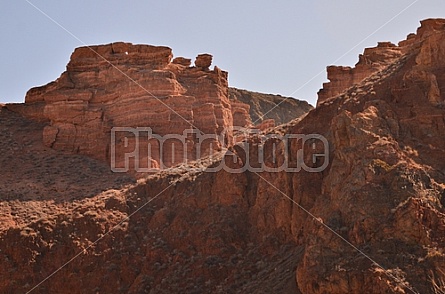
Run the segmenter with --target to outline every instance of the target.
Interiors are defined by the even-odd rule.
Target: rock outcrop
[[[198,55],[195,61],[195,66],[204,70],[209,68],[212,62],[212,55],[208,54],[201,54],[199,55]]]
[[[32,188],[27,190],[28,196],[14,199],[14,191],[1,201],[0,260],[0,292],[65,293],[111,292],[118,293],[439,293],[444,291],[445,271],[445,116],[443,104],[445,97],[445,19],[424,20],[417,33],[401,44],[398,58],[389,55],[391,62],[340,93],[319,102],[317,107],[302,118],[272,129],[267,135],[255,134],[232,147],[230,151],[201,166],[180,166],[152,175],[133,184],[89,196],[81,195],[74,200],[55,201],[62,190],[34,197]],[[18,158],[27,161],[45,156],[44,152],[31,156],[30,147],[40,142],[35,139],[21,149],[9,150],[2,165]],[[319,134],[326,138],[327,146],[320,140],[278,142],[277,135]],[[296,172],[271,170],[284,162],[293,167],[302,163],[311,168],[327,165],[324,169],[313,172],[309,169]],[[271,169],[262,171],[242,170],[244,163],[258,168],[259,150],[264,151],[264,163]],[[24,135],[8,132],[9,120],[4,120],[2,136],[14,143]],[[222,162],[241,172],[208,171]],[[54,160],[45,162],[48,172],[61,153],[53,150]],[[13,116],[2,109],[0,115]],[[32,178],[23,185],[32,186]],[[326,146],[329,152],[320,157]],[[29,155],[21,158],[18,151]],[[21,121],[24,127],[31,122]]]
[[[353,68],[345,66],[327,66],[327,76],[330,82],[323,84],[323,88],[318,93],[318,100],[317,105],[322,102],[341,93],[352,86],[361,82],[366,78],[390,65],[397,59],[401,57],[403,53],[401,48],[389,42],[379,42],[377,47],[365,49],[363,54],[359,56],[359,60],[355,67]]]
[[[208,54],[199,55],[195,62],[196,67],[190,67],[191,61],[185,58],[176,58],[172,61],[172,52],[170,48],[145,45],[134,45],[127,43],[114,43],[112,44],[77,48],[72,55],[66,71],[55,81],[41,87],[31,89],[26,95],[25,106],[36,109],[32,114],[33,119],[41,115],[40,120],[50,120],[50,125],[44,128],[43,137],[45,145],[60,150],[88,155],[98,159],[110,161],[110,135],[112,127],[150,127],[154,135],[163,136],[174,134],[182,134],[187,130],[218,135],[233,125],[232,110],[228,95],[227,73],[216,67],[210,71],[212,56]],[[151,154],[153,167],[159,166],[160,156],[167,167],[183,161],[183,150],[177,149],[172,156],[162,156],[159,145],[155,147]],[[130,140],[129,145],[134,145],[135,136],[120,133],[116,140]],[[248,124],[249,118],[246,112],[236,112],[238,121]],[[191,160],[196,159],[192,142],[186,156]],[[221,144],[216,140],[211,142],[214,150],[220,150]],[[18,110],[25,114],[31,114],[31,111],[12,106],[12,110]],[[125,148],[118,145],[118,154]],[[171,149],[167,141],[165,149]],[[151,160],[144,157],[142,161]],[[227,137],[231,135],[229,130]]]
[[[359,293],[365,289],[367,293],[433,293],[444,290],[443,279],[445,255],[439,252],[445,247],[444,190],[444,148],[445,114],[442,107],[445,96],[445,73],[443,66],[445,59],[445,19],[429,19],[422,22],[416,34],[411,35],[397,47],[390,47],[401,55],[396,59],[392,53],[388,57],[387,66],[371,74],[360,82],[345,87],[339,95],[328,97],[320,96],[316,112],[310,113],[295,131],[301,132],[303,128],[309,128],[326,135],[331,145],[331,160],[329,168],[318,182],[312,182],[318,189],[312,196],[311,210],[340,235],[362,251],[385,269],[380,268],[367,259],[361,261],[342,251],[345,243],[319,223],[307,228],[308,235],[304,256],[297,270],[297,280],[302,293]],[[322,114],[328,126],[324,127],[319,124],[317,114]],[[305,202],[298,197],[297,203]]]
[[[389,42],[379,42],[376,48],[366,48],[363,54],[359,56],[359,60],[354,68],[341,66],[327,66],[327,75],[330,82],[323,84],[323,88],[318,93],[318,100],[317,105],[343,92],[354,85],[358,84],[367,78],[391,65],[403,56],[405,56],[420,46],[423,41],[431,44],[425,44],[419,56],[417,62],[425,66],[434,67],[439,67],[442,62],[439,55],[444,53],[437,48],[433,48],[438,41],[441,41],[436,38],[442,38],[432,33],[442,30],[442,21],[434,19],[428,19],[421,22],[422,26],[418,29],[417,34],[409,34],[406,40],[399,42],[398,46]],[[421,77],[421,79],[433,79],[431,82],[434,84],[434,77]],[[432,64],[432,58],[440,64]],[[436,99],[434,96],[430,99]],[[438,94],[432,93],[433,96]]]
[[[142,155],[132,163],[132,167],[152,168],[167,167],[189,160],[196,160],[210,153],[232,145],[232,126],[250,128],[254,119],[259,125],[263,119],[257,116],[272,110],[264,118],[275,119],[278,125],[297,117],[310,110],[309,104],[291,99],[273,110],[273,107],[285,98],[233,89],[228,90],[227,73],[215,66],[213,70],[209,69],[212,62],[212,54],[199,54],[192,68],[190,59],[179,57],[172,60],[171,48],[125,43],[112,44],[77,48],[73,53],[65,71],[57,80],[46,85],[29,90],[26,96],[25,103],[8,105],[8,109],[22,114],[31,119],[51,123],[43,130],[43,141],[46,146],[67,152],[83,154],[108,162],[112,160],[116,167],[125,167],[125,156],[112,157],[112,154],[122,155],[131,152],[138,145],[137,140],[150,145],[150,156],[145,155],[149,150],[140,150]],[[153,135],[164,138],[189,133],[189,136],[184,136],[187,143],[175,139],[167,140],[162,144],[157,140],[150,140],[148,134],[143,135],[130,131],[112,131],[116,128],[132,128],[141,127],[150,128]],[[224,135],[226,141],[206,139],[202,145],[196,137],[196,133],[208,135]],[[273,120],[258,126],[263,129],[274,125]]]

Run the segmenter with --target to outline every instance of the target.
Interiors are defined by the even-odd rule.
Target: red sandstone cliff
[[[38,190],[35,178],[23,179],[22,196],[17,198],[15,188],[1,202],[0,288],[2,292],[63,293],[184,293],[441,293],[445,286],[445,174],[445,115],[443,106],[445,98],[445,20],[424,20],[416,35],[412,35],[398,47],[383,47],[389,60],[380,60],[378,69],[373,68],[363,79],[345,82],[319,101],[318,106],[303,118],[271,130],[274,134],[321,134],[327,139],[329,146],[329,165],[321,172],[246,172],[236,174],[223,171],[212,173],[183,166],[156,174],[122,188],[113,186],[117,181],[112,174],[104,174],[103,187],[115,187],[101,193],[86,194],[94,184],[93,180],[82,177],[76,199],[69,198],[69,190],[53,189],[55,183],[43,184],[45,193],[35,194]],[[5,164],[18,155],[27,165],[32,160],[43,163],[47,173],[64,153],[39,145],[38,136],[26,136],[14,127],[17,120],[23,128],[36,128],[36,133],[44,127],[2,108],[0,114],[5,130],[0,133],[12,145],[1,162]],[[294,164],[300,155],[307,165],[314,167],[325,162],[313,162],[313,145],[319,153],[321,146],[296,142],[290,144],[290,158],[283,157],[284,145],[260,144],[260,134],[247,138],[248,149],[242,143],[234,145],[231,153],[224,154],[228,164],[235,168],[246,162],[248,153],[252,164],[256,163],[259,145],[267,150],[266,164],[273,166],[288,160]],[[98,169],[97,161],[89,163],[92,176]],[[14,178],[14,169],[9,167],[10,178]],[[47,160],[46,152],[51,152],[52,160]],[[207,168],[214,166],[218,161],[208,163]],[[28,142],[20,148],[21,140]]]
[[[280,100],[274,96],[262,97],[261,105],[252,104],[253,99],[229,100],[227,73],[216,67],[211,71],[212,56],[208,54],[200,54],[195,61],[195,66],[191,66],[191,60],[181,57],[172,60],[172,52],[170,48],[145,45],[133,45],[129,43],[114,43],[112,44],[77,48],[73,53],[65,71],[57,80],[46,85],[28,90],[24,104],[8,105],[9,109],[19,112],[31,119],[51,123],[43,129],[43,141],[46,146],[67,152],[83,154],[109,162],[111,150],[110,143],[111,131],[113,127],[149,127],[154,135],[163,136],[174,134],[182,135],[186,131],[193,131],[208,135],[226,135],[227,139],[226,145],[230,147],[232,135],[231,126],[251,127],[252,119],[249,112],[270,111],[263,104],[275,105],[273,100]],[[163,164],[168,167],[184,161],[184,147],[172,140],[165,143],[162,149],[155,140],[148,141],[152,143],[151,157],[141,156],[139,164],[143,167],[158,167]],[[265,117],[277,119],[277,124],[284,123],[305,113],[310,110],[310,105],[295,101],[286,101],[287,107],[282,106],[274,109]],[[213,150],[221,150],[221,143],[217,140],[207,142],[197,151],[197,139],[191,134],[188,138],[186,160],[196,160]],[[135,147],[136,141],[134,134],[118,132],[116,136],[116,141],[130,140],[128,148],[116,143],[116,153],[120,154]],[[124,159],[116,158],[116,166],[122,166]],[[278,112],[284,109],[288,112],[284,117],[279,117]],[[261,127],[273,126],[275,121],[269,121]],[[173,154],[165,153],[163,150],[170,150],[175,147]],[[242,93],[233,89],[232,93]]]
[[[182,134],[186,130],[199,130],[207,134],[219,134],[233,125],[232,109],[228,96],[227,73],[216,67],[210,71],[212,56],[208,54],[199,55],[195,62],[195,66],[191,66],[191,60],[179,57],[172,60],[172,52],[170,48],[145,45],[134,45],[127,43],[115,43],[107,45],[95,46],[77,48],[72,55],[66,71],[55,81],[47,85],[29,90],[26,96],[25,104],[15,108],[31,118],[50,121],[50,125],[44,128],[43,139],[45,145],[58,150],[88,155],[98,159],[110,161],[110,132],[113,127],[150,127],[154,134],[161,136],[168,134]],[[173,162],[164,155],[164,163],[169,166],[182,161],[182,150],[177,150]],[[237,118],[246,124],[251,123],[246,108],[244,112],[237,111]],[[153,167],[159,166],[160,150],[152,150]],[[195,159],[192,146],[187,156],[191,160]],[[217,151],[220,147],[215,140],[213,147]]]

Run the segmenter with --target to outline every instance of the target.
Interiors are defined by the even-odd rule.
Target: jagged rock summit
[[[422,21],[417,33],[408,35],[407,39],[402,41],[397,45],[387,42],[379,42],[377,47],[370,48],[366,48],[354,68],[342,66],[329,66],[327,69],[328,78],[330,82],[324,84],[322,89],[318,93],[318,99],[317,106],[332,97],[336,96],[352,86],[360,83],[367,78],[378,72],[399,61],[401,57],[406,58],[408,55],[416,53],[417,55],[415,62],[417,66],[404,80],[422,80],[429,89],[427,93],[428,99],[431,103],[440,103],[440,91],[437,87],[437,81],[434,72],[443,66],[445,53],[440,45],[442,36],[440,32],[444,30],[445,22],[441,19],[428,19]],[[422,71],[423,68],[432,70],[433,72]]]

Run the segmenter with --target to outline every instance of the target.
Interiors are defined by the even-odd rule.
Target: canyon
[[[383,42],[365,50],[354,68],[333,66],[327,68],[329,82],[320,90],[316,109],[290,98],[229,88],[226,72],[216,67],[210,70],[211,54],[199,54],[192,67],[190,58],[174,57],[170,48],[122,43],[77,48],[72,55],[66,70],[57,81],[29,90],[24,104],[8,104],[0,108],[1,163],[0,236],[0,291],[6,293],[374,293],[442,293],[445,288],[445,148],[445,19],[425,19],[416,32],[397,44]],[[230,129],[226,142],[216,141],[204,150],[218,156],[197,158],[192,151],[197,142],[191,141],[190,163],[178,165],[167,158],[167,167],[151,174],[115,173],[110,170],[110,133],[113,127],[149,127],[157,134],[180,134],[190,128],[217,135]],[[258,162],[259,150],[264,150],[264,163],[271,169],[260,171],[250,170],[234,173],[225,170],[209,171],[222,162],[234,169]],[[281,135],[318,134],[328,141],[328,155],[313,160],[326,147],[314,140],[276,141]],[[311,172],[303,169],[298,172],[272,169],[285,161],[295,165],[300,159],[311,168],[327,164],[323,171]],[[148,158],[154,166],[159,166],[159,157]],[[232,131],[234,126],[247,131],[240,135]]]

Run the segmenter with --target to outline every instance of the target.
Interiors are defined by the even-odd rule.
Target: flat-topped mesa
[[[142,66],[146,69],[156,70],[165,68],[170,63],[173,56],[172,49],[164,46],[140,45],[134,45],[130,43],[117,42],[111,44],[90,46],[77,48],[73,53],[67,66],[67,71],[83,71],[90,68],[96,68],[102,66],[109,66],[112,64],[115,66],[130,64],[133,66]]]
[[[55,81],[43,86],[30,89],[27,93],[25,99],[25,103],[31,103],[40,101],[51,102],[55,102],[54,99],[63,101],[80,99],[86,101],[91,101],[93,91],[105,90],[103,86],[112,79],[117,80],[131,80],[129,75],[133,72],[128,72],[129,68],[140,71],[150,71],[161,70],[169,65],[173,56],[171,48],[162,46],[140,45],[134,45],[130,43],[117,42],[112,44],[88,46],[76,48],[71,56],[65,72]],[[75,91],[74,96],[70,94]],[[66,97],[60,94],[66,94]]]
[[[397,46],[389,42],[379,42],[377,47],[370,48],[366,48],[363,54],[359,56],[359,60],[355,67],[331,66],[327,66],[327,76],[330,82],[323,84],[323,88],[318,93],[318,97],[317,106],[327,100],[340,94],[349,88],[361,82],[368,77],[378,72],[383,70],[404,56],[416,54],[416,64],[419,69],[423,66],[439,66],[445,63],[445,49],[442,45],[445,32],[445,19],[427,19],[421,21],[421,25],[417,30],[417,34],[409,34],[406,40],[399,42]]]
[[[162,136],[173,134],[182,134],[187,130],[197,129],[205,134],[219,134],[233,126],[232,108],[228,96],[227,72],[223,71],[216,67],[210,71],[212,56],[208,54],[198,55],[195,63],[196,67],[191,67],[191,60],[180,57],[173,59],[172,50],[168,47],[132,44],[119,42],[105,45],[83,47],[75,49],[64,73],[55,81],[41,87],[34,88],[28,91],[25,101],[28,108],[39,105],[42,118],[50,121],[50,125],[44,128],[43,139],[46,145],[58,150],[84,154],[103,160],[110,159],[110,136],[112,127],[150,127],[153,133]],[[176,148],[174,154],[162,155],[167,166],[183,160],[182,151]],[[251,123],[247,111],[243,112],[237,111],[237,122]],[[158,149],[152,155],[155,167],[161,155]],[[186,156],[190,159],[195,159],[192,142]],[[215,141],[212,145],[206,144],[216,150],[222,147]],[[202,150],[204,155],[211,150]],[[131,146],[132,141],[126,145]]]

